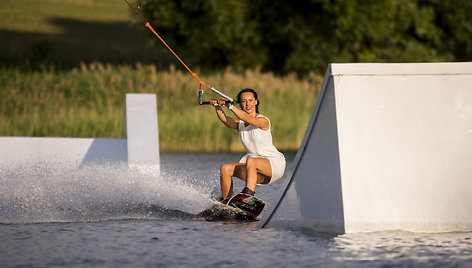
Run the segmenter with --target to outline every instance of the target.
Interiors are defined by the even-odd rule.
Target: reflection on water
[[[423,262],[433,262],[437,264],[452,264],[466,260],[471,260],[472,256],[472,233],[453,233],[427,234],[403,232],[374,232],[370,233],[346,234],[334,238],[335,246],[332,250],[341,256],[337,257],[344,260],[384,260],[386,259],[401,263],[407,260],[413,260]]]

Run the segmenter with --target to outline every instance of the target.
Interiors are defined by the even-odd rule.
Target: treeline
[[[312,71],[323,72],[329,62],[422,62],[445,61],[470,61],[472,57],[472,0],[381,0],[224,0],[180,0],[176,1],[160,0],[142,0],[140,4],[140,11],[184,59],[199,67],[212,70],[227,67],[240,72],[248,68],[261,67],[263,71],[272,71],[280,74],[295,72],[302,76]],[[152,38],[158,47],[165,49],[158,39],[153,36]]]

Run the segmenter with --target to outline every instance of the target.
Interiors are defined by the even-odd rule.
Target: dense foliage
[[[467,61],[472,59],[472,1],[466,0],[445,1],[439,0],[279,0],[180,0],[176,1],[160,0],[142,0],[140,10],[151,23],[182,55],[196,66],[213,69],[229,66],[238,71],[258,66],[277,73],[296,72],[302,76],[311,71],[323,72],[329,62],[421,62],[444,61]]]

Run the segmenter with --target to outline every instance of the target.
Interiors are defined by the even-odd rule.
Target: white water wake
[[[167,219],[184,218],[197,213],[210,205],[211,199],[209,186],[191,184],[186,176],[177,171],[170,174],[162,174],[157,176],[130,169],[125,165],[89,165],[78,168],[70,168],[66,165],[50,164],[45,162],[18,166],[0,166],[0,223],[6,224],[13,223],[68,222],[102,221],[107,220],[132,219]]]

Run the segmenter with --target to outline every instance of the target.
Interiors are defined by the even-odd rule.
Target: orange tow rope
[[[160,36],[153,28],[148,21],[145,20],[137,10],[136,8],[133,8],[127,0],[124,0],[128,5],[138,16],[143,22],[147,28],[149,28],[159,39],[172,53],[181,63],[201,85],[203,85],[209,89],[213,89],[211,87],[203,82],[198,78],[196,73],[192,72],[192,71],[180,58],[171,48]]]

